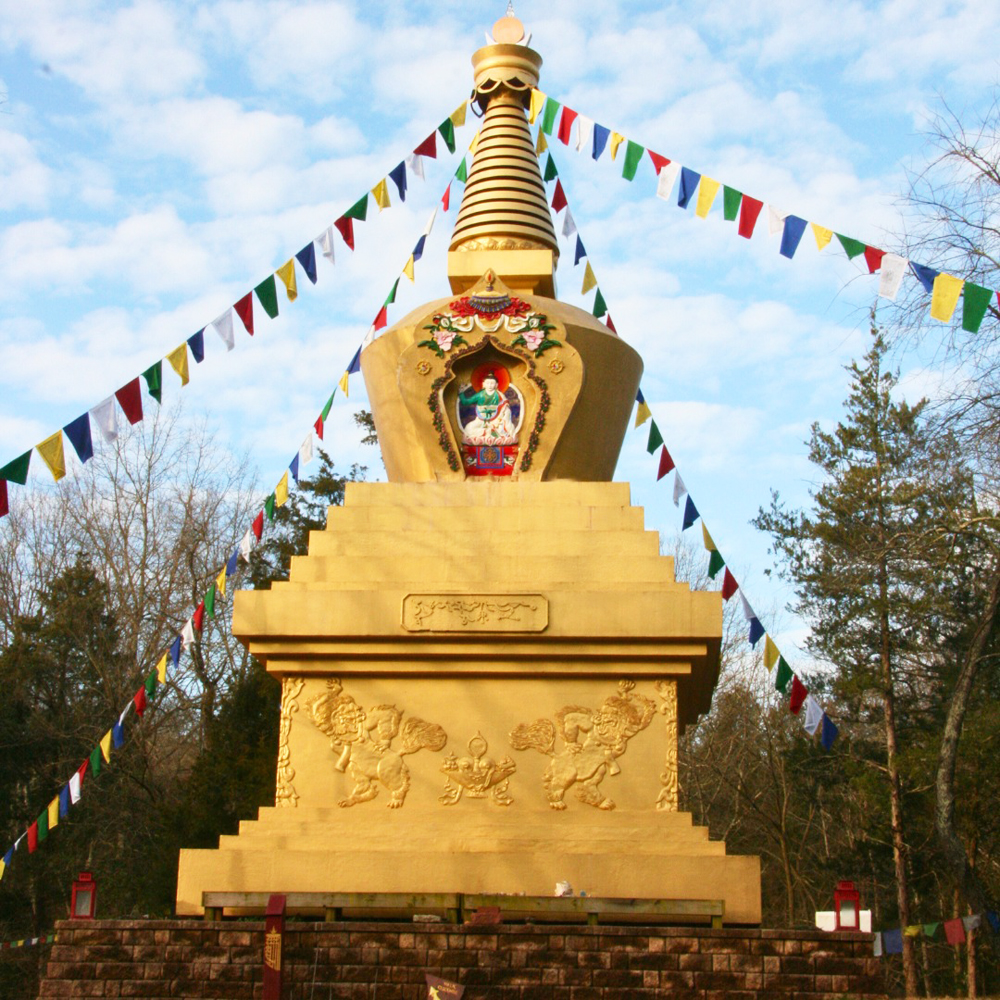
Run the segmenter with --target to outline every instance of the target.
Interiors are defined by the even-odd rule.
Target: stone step
[[[578,531],[645,531],[643,509],[634,507],[573,505],[553,510],[549,506],[524,506],[499,509],[485,506],[338,506],[329,508],[327,530],[343,532],[378,530],[415,531],[433,531],[445,535],[452,529],[481,530],[493,537],[500,535],[519,536],[527,532],[555,529]]]
[[[346,485],[345,503],[348,507],[359,506],[447,507],[462,506],[511,507],[538,506],[542,507],[591,506],[629,507],[631,502],[629,483],[585,483],[565,481],[539,482],[469,480],[464,482],[418,483],[351,482]]]

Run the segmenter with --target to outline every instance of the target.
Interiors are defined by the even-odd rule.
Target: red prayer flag
[[[9,513],[7,482],[6,480],[0,479],[0,517],[5,516]]]
[[[552,201],[552,208],[557,213],[567,206],[568,203],[561,184],[561,180],[557,179],[556,185]]]
[[[444,212],[448,212],[450,203],[450,190],[451,184],[450,181],[442,198],[442,206]]]
[[[192,616],[192,623],[194,628],[199,632],[203,630],[205,607],[204,599],[202,600],[195,610]]]
[[[133,698],[133,702],[137,716],[142,717],[146,707],[146,693],[144,685],[136,693]]]
[[[791,691],[790,695],[789,708],[792,713],[797,715],[805,701],[809,690],[802,683],[797,676],[793,675]]]
[[[432,132],[423,142],[414,149],[414,154],[425,156],[432,158],[436,158],[436,132]]]
[[[36,851],[38,844],[38,837],[37,820],[31,824],[27,830],[27,840],[29,853],[33,853]]]
[[[728,600],[735,595],[739,588],[737,582],[727,566],[724,575],[722,590],[722,595],[724,600]]]
[[[260,511],[252,523],[252,531],[255,538],[256,538],[259,542],[262,536],[264,511]]]
[[[233,308],[243,323],[249,335],[254,335],[254,327],[252,297],[252,292],[249,292],[234,304]]]
[[[657,478],[658,482],[676,466],[664,444],[661,451]]]
[[[944,929],[947,942],[952,945],[959,945],[966,942],[966,935],[963,922],[960,917],[955,919],[944,922]]]
[[[317,419],[314,425],[314,428],[319,439],[323,441],[323,436],[324,424],[323,417],[321,414]]]
[[[130,424],[136,424],[143,419],[140,382],[138,376],[130,382],[116,391],[115,395]]]
[[[741,202],[738,229],[739,235],[749,239],[752,235],[759,215],[763,206],[763,202],[744,194]]]
[[[874,273],[880,268],[885,251],[870,246],[866,246],[864,252],[864,257],[869,269],[869,273]]]
[[[660,154],[655,152],[650,149],[646,149],[654,165],[655,171],[658,176],[663,167],[667,165],[671,162],[670,159],[665,157]]]
[[[76,772],[79,776],[81,789],[83,785],[84,780],[90,764],[89,759],[85,759]]]
[[[559,139],[563,144],[568,145],[570,141],[572,128],[574,122],[578,116],[577,112],[564,105],[557,134]]]
[[[613,332],[617,334],[616,328],[611,319],[610,313],[608,313],[606,319],[606,326]]]
[[[335,221],[334,225],[341,234],[346,245],[353,251],[354,247],[353,220],[347,216],[342,216]]]
[[[374,321],[374,329],[377,331],[386,327],[387,325],[387,306],[383,305]]]

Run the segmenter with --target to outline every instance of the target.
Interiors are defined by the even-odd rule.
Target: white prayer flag
[[[963,926],[966,932],[972,931],[980,927],[982,918],[980,914],[975,914],[962,917]]]
[[[875,957],[881,957],[883,953],[882,942],[882,936],[881,932],[875,932],[873,953]]]
[[[332,265],[335,263],[334,241],[334,230],[332,226],[326,229],[319,237],[317,241],[321,247],[322,255],[328,259]]]
[[[313,458],[313,437],[311,431],[305,439],[299,449],[299,465],[300,469],[309,463]]]
[[[578,136],[575,149],[579,152],[586,149],[589,150],[594,126],[594,121],[586,116],[578,115],[577,121],[578,125]]]
[[[112,395],[93,408],[90,412],[98,426],[106,443],[112,443],[118,438],[117,416],[115,406],[115,400]]]
[[[904,274],[908,267],[908,260],[898,255],[891,253],[885,253],[882,258],[880,269],[879,296],[895,300]]]
[[[226,345],[229,351],[233,350],[235,341],[234,336],[232,313],[231,309],[227,309],[225,312],[212,322],[213,327]]]
[[[662,199],[666,200],[670,199],[673,187],[676,179],[681,169],[681,164],[672,161],[660,169],[658,176],[657,189],[657,196]]]
[[[133,701],[129,700],[119,717],[118,722],[119,726],[123,724],[129,712],[133,707]]]
[[[786,213],[782,213],[773,206],[768,203],[768,232],[769,236],[781,235],[784,230],[784,222],[786,217]]]
[[[194,641],[195,635],[193,620],[189,618],[185,624],[181,632],[182,648],[186,651]]]
[[[252,545],[252,537],[251,532],[249,528],[241,540],[239,547],[239,555],[245,562],[249,563],[250,556]]]
[[[679,472],[680,471],[675,472],[675,477],[673,491],[673,502],[675,506],[679,506],[679,501],[682,496],[688,492]]]
[[[569,208],[567,205],[562,230],[562,235],[566,238],[568,238],[577,232],[577,226]]]
[[[753,610],[749,604],[741,589],[740,593],[740,597],[742,604],[742,608],[745,620],[749,623],[756,616]]]
[[[424,178],[423,157],[418,154],[414,153],[409,155],[405,158],[406,165],[413,174],[423,180]]]
[[[437,207],[435,207],[432,212],[423,232],[423,236],[429,236],[433,228],[437,212]]]
[[[70,798],[73,805],[77,804],[81,797],[81,779],[80,772],[76,771],[71,777],[69,781]]]
[[[375,339],[376,333],[375,325],[373,323],[369,328],[362,342],[361,347],[362,351],[368,347],[372,342]]]
[[[806,696],[805,707],[805,712],[803,723],[805,729],[811,736],[815,734],[822,722],[824,713],[822,708],[815,700],[811,694]]]

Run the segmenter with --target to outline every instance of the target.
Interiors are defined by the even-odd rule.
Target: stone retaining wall
[[[655,927],[536,925],[482,926],[370,922],[313,923],[290,921],[285,942],[285,1000],[424,1000],[424,971],[466,984],[466,1000],[600,1000],[665,997],[675,1000],[753,1000],[784,995],[806,1000],[885,997],[879,962],[872,957],[872,935],[793,931]],[[40,997],[121,997],[249,1000],[262,997],[263,921],[131,920],[59,923]]]

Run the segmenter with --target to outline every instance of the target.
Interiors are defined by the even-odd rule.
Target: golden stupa
[[[643,368],[638,354],[593,316],[554,298],[558,244],[525,112],[543,60],[525,44],[522,24],[509,13],[494,26],[493,43],[474,53],[475,98],[485,115],[447,258],[453,296],[421,306],[367,346],[360,358],[389,482],[348,484],[345,506],[331,508],[326,530],[313,534],[307,556],[293,560],[289,582],[236,595],[232,630],[283,684],[276,803],[214,849],[180,852],[177,913],[198,914],[221,893],[411,894],[425,901],[434,894],[551,897],[558,883],[592,899],[629,900],[641,916],[644,901],[723,903],[725,923],[760,922],[759,858],[732,856],[678,807],[677,735],[709,707],[718,672],[722,614],[720,594],[696,592],[674,580],[672,558],[660,556],[657,532],[644,530],[642,509],[630,506],[628,485],[611,481]]]

